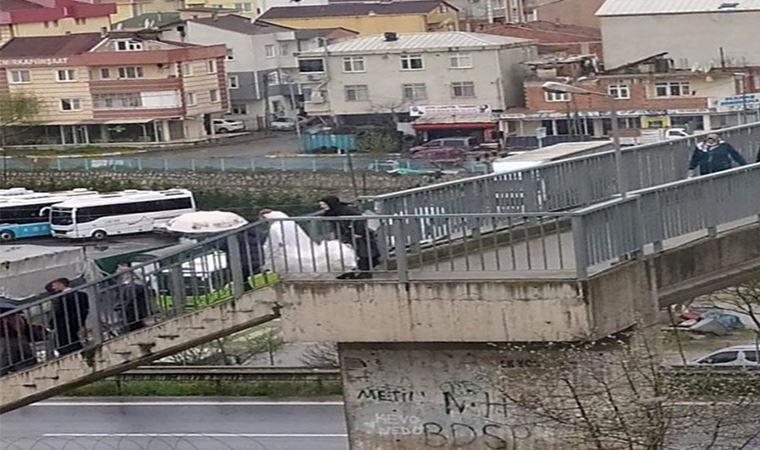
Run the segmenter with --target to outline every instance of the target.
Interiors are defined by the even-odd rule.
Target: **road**
[[[165,450],[169,449],[236,450],[344,450],[348,448],[342,403],[338,401],[292,401],[274,402],[255,399],[221,399],[196,397],[188,399],[169,398],[155,399],[81,399],[63,398],[38,403],[0,416],[0,450],[64,449],[91,450],[108,449],[131,450]]]
[[[298,143],[297,136],[292,132],[277,132],[267,137],[262,133],[254,133],[238,137],[232,137],[217,143],[203,145],[181,149],[175,149],[153,152],[143,155],[147,157],[184,159],[222,157],[242,157],[276,155],[294,155],[298,153]]]

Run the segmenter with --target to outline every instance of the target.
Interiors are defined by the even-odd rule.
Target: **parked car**
[[[245,125],[242,121],[238,121],[226,119],[213,119],[213,125],[215,133],[226,133],[245,130]]]
[[[472,137],[451,137],[447,138],[442,138],[429,141],[419,146],[413,147],[410,150],[411,153],[426,149],[446,147],[460,149],[466,151],[471,151],[478,150],[480,146],[476,138]]]
[[[760,367],[759,358],[759,353],[755,345],[742,345],[737,346],[722,348],[692,362],[690,365],[707,366],[724,366],[747,367]]]
[[[410,154],[410,159],[425,159],[433,161],[464,161],[467,157],[467,151],[461,148],[440,146],[440,147],[421,148],[415,151]]]
[[[278,118],[271,121],[270,125],[272,130],[277,131],[291,131],[295,130],[296,126],[296,119],[292,118],[282,117],[284,118]]]

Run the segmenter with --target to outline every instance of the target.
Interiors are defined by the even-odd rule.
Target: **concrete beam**
[[[246,293],[239,299],[222,303],[147,327],[106,342],[100,346],[83,350],[19,372],[0,377],[0,414],[60,394],[69,390],[179,352],[187,349],[261,324],[279,317],[278,308],[270,303],[261,302],[272,288]]]

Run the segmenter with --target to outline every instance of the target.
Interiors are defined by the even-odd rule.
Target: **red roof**
[[[100,33],[83,33],[60,36],[54,36],[32,37],[14,38],[0,49],[0,58],[4,59],[11,58],[63,57],[77,55],[87,52],[100,42],[103,38]]]
[[[3,19],[0,23],[28,23],[59,20],[66,17],[77,18],[98,17],[107,16],[116,12],[116,3],[93,3],[70,0],[54,0],[47,6],[36,1],[24,0],[0,0],[0,13],[6,13]]]

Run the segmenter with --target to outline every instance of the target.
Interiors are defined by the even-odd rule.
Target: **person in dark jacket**
[[[33,348],[32,343],[34,339],[33,327],[22,313],[18,312],[0,317],[0,376],[4,375],[10,372],[28,367],[36,364],[37,360]],[[0,307],[0,314],[7,314],[15,309],[13,306],[2,304]]]
[[[88,295],[80,291],[73,291],[70,286],[70,280],[66,278],[59,278],[50,283],[51,291],[65,294],[54,300],[53,316],[50,322],[50,328],[56,333],[56,349],[61,356],[83,349],[79,334],[80,329],[85,326],[85,322],[89,311]]]
[[[154,311],[152,300],[154,296],[152,292],[135,273],[130,271],[132,265],[128,263],[124,263],[117,266],[117,271],[123,272],[119,279],[119,283],[117,293],[118,302],[116,308],[118,315],[119,321],[123,326],[123,330],[127,332],[139,329],[145,326],[144,319],[150,316]]]
[[[380,255],[375,232],[367,226],[367,220],[355,220],[351,221],[344,220],[335,222],[336,232],[341,242],[350,245],[355,251],[357,258],[357,271],[346,273],[339,275],[338,279],[368,279],[373,278],[370,270],[379,264]],[[362,216],[361,212],[357,209],[348,204],[341,202],[338,197],[330,196],[321,199],[320,204],[324,216],[333,217]]]
[[[689,167],[689,176],[694,176],[695,169],[699,168],[699,175],[705,175],[730,169],[734,161],[739,165],[745,165],[747,163],[743,156],[735,150],[733,146],[724,141],[716,134],[709,134],[703,143],[698,144],[692,155]]]

